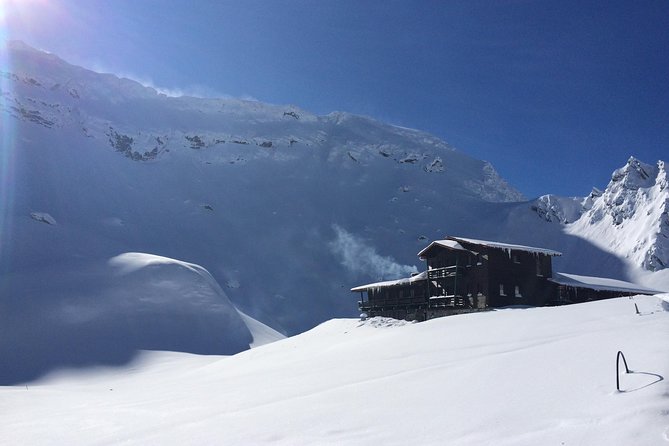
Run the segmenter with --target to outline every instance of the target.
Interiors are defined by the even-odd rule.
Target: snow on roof
[[[543,248],[512,244],[481,240],[458,237],[449,237],[449,239],[467,243],[475,244],[495,248],[507,250],[513,250],[544,254],[551,256],[561,256],[562,253],[554,250]]]
[[[426,253],[432,246],[437,245],[451,249],[465,251],[469,252],[469,250],[466,250],[461,244],[454,240],[437,240],[432,242],[425,248],[418,253],[418,257],[423,257],[424,253]]]
[[[447,239],[434,241],[428,246],[419,252],[417,256],[422,257],[432,246],[437,245],[456,250],[470,251],[461,246],[461,242],[505,250],[510,251],[510,250],[523,251],[533,253],[543,254],[551,256],[562,256],[560,252],[544,248],[532,247],[528,246],[481,240],[458,237],[453,237],[449,236]]]
[[[633,283],[615,279],[589,276],[585,276],[556,272],[549,280],[560,285],[562,285],[579,288],[586,288],[601,291],[613,291],[628,292],[642,294],[654,294],[661,293],[661,291],[649,289]]]
[[[404,278],[396,280],[379,282],[359,286],[351,289],[351,292],[356,292],[365,291],[369,289],[375,288],[379,288],[395,286],[408,284],[413,283],[417,281],[426,280],[428,272],[424,271],[416,275],[408,278]]]

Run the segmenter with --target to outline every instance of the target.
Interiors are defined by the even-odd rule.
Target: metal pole
[[[622,357],[625,368],[625,372],[626,374],[630,373],[630,371],[627,365],[626,360],[622,351],[618,351],[617,353],[616,364],[616,383],[617,389],[620,393],[619,372],[619,361],[621,357]]]

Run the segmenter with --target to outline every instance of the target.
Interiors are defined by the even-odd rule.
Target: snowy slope
[[[629,279],[627,263],[605,245],[596,245],[581,236],[565,234],[562,226],[539,216],[486,162],[473,159],[432,135],[341,112],[319,117],[296,107],[230,99],[168,97],[130,80],[86,70],[17,42],[1,49],[0,60],[6,61],[0,74],[0,130],[3,145],[0,160],[0,309],[13,316],[13,330],[47,319],[48,308],[112,297],[123,284],[107,262],[123,253],[136,252],[191,262],[206,269],[236,309],[284,334],[296,334],[334,317],[355,316],[357,298],[348,291],[354,285],[402,277],[423,267],[415,254],[432,240],[452,235],[550,248],[566,254],[555,263],[558,271]],[[106,349],[90,350],[91,363],[122,363],[132,358],[136,348],[162,348],[197,353],[210,346],[201,331],[199,341],[146,346],[145,338],[135,338],[130,324],[120,354],[103,357]],[[217,329],[216,347],[230,353],[264,342],[250,339],[249,330],[256,325],[230,312],[230,323]],[[12,352],[37,351],[36,368],[19,372],[37,375],[63,363],[30,337],[23,339],[4,331],[5,339],[20,340]],[[174,298],[200,292],[203,279],[191,270]],[[158,283],[176,267],[165,265],[136,272],[148,283]],[[154,316],[158,328],[172,324],[178,334],[189,325],[170,315]],[[210,317],[205,306],[190,306],[189,323]],[[42,341],[63,322],[55,318],[33,339]],[[647,286],[665,290],[669,275]],[[136,296],[138,301],[154,292],[149,286]],[[87,362],[83,353],[69,362]],[[222,295],[217,288],[207,299]],[[68,329],[63,340],[77,333]],[[112,319],[111,327],[125,319]]]
[[[394,163],[411,165],[426,172],[438,173],[449,170],[447,184],[456,185],[470,194],[489,201],[518,201],[523,197],[499,177],[490,164],[473,159],[455,151],[443,141],[420,131],[383,124],[372,119],[338,112],[319,118],[293,106],[278,106],[249,101],[184,97],[168,97],[128,79],[120,79],[112,75],[96,73],[70,65],[55,56],[37,51],[19,42],[9,42],[7,49],[11,71],[3,71],[2,110],[15,118],[48,128],[73,130],[83,137],[92,139],[88,145],[98,142],[136,161],[146,161],[172,157],[174,152],[183,152],[194,161],[214,163],[246,163],[251,160],[270,158],[282,160],[302,158],[305,146],[330,160],[349,167],[355,163],[365,165],[384,157]]]
[[[31,273],[28,278],[16,277],[17,281],[26,280],[31,291],[30,300],[20,295],[4,296],[0,317],[0,385],[29,381],[60,367],[107,365],[121,365],[131,361],[139,350],[162,350],[185,351],[202,354],[231,354],[285,337],[246,315],[240,314],[208,271],[198,265],[143,253],[123,253],[102,264],[90,262],[85,269],[79,269],[77,277],[52,277],[61,273],[57,269]],[[56,292],[50,288],[57,279],[60,285]]]
[[[292,106],[278,106],[240,100],[169,97],[131,81],[74,67],[55,56],[15,43],[6,48],[7,68],[2,74],[1,128],[6,140],[3,217],[1,274],[8,277],[57,268],[60,275],[76,281],[77,270],[92,261],[103,262],[119,253],[134,251],[190,260],[207,268],[242,311],[287,333],[299,332],[333,316],[355,315],[355,302],[347,293],[351,283],[387,278],[416,267],[415,253],[427,239],[440,237],[446,232],[486,238],[501,237],[496,215],[510,209],[498,205],[523,198],[498,176],[490,164],[471,158],[431,135],[344,113],[316,116]],[[30,295],[21,281],[3,280],[4,294]],[[56,225],[34,217],[48,215]]]
[[[288,445],[311,444],[364,445],[371,444],[472,445],[661,445],[669,442],[669,414],[667,404],[669,365],[669,316],[656,297],[624,298],[565,307],[507,310],[437,319],[418,324],[395,324],[373,319],[365,323],[350,319],[330,321],[306,333],[231,357],[203,356],[172,353],[145,353],[128,367],[87,371],[63,371],[26,387],[0,387],[0,437],[5,444],[269,444]],[[620,375],[621,393],[616,392],[615,357],[621,349],[634,373]],[[642,315],[635,315],[634,302],[639,306]]]

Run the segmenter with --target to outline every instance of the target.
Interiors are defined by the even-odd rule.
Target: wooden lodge
[[[433,242],[418,253],[419,258],[426,262],[426,269],[421,273],[405,279],[368,284],[352,288],[351,292],[360,292],[359,310],[370,317],[380,316],[419,321],[449,315],[517,305],[530,306],[557,305],[638,294],[654,294],[658,291],[646,289],[630,283],[616,280],[556,273],[554,278],[552,271],[552,257],[562,255],[555,250],[457,237],[448,237]]]

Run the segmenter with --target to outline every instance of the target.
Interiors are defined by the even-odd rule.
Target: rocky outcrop
[[[134,149],[135,140],[128,135],[117,132],[113,127],[109,127],[109,130],[107,134],[109,143],[116,151],[123,154],[134,161],[148,161],[156,158],[160,152],[161,147],[165,145],[163,141],[160,137],[155,137],[156,145],[152,149],[141,152]]]

